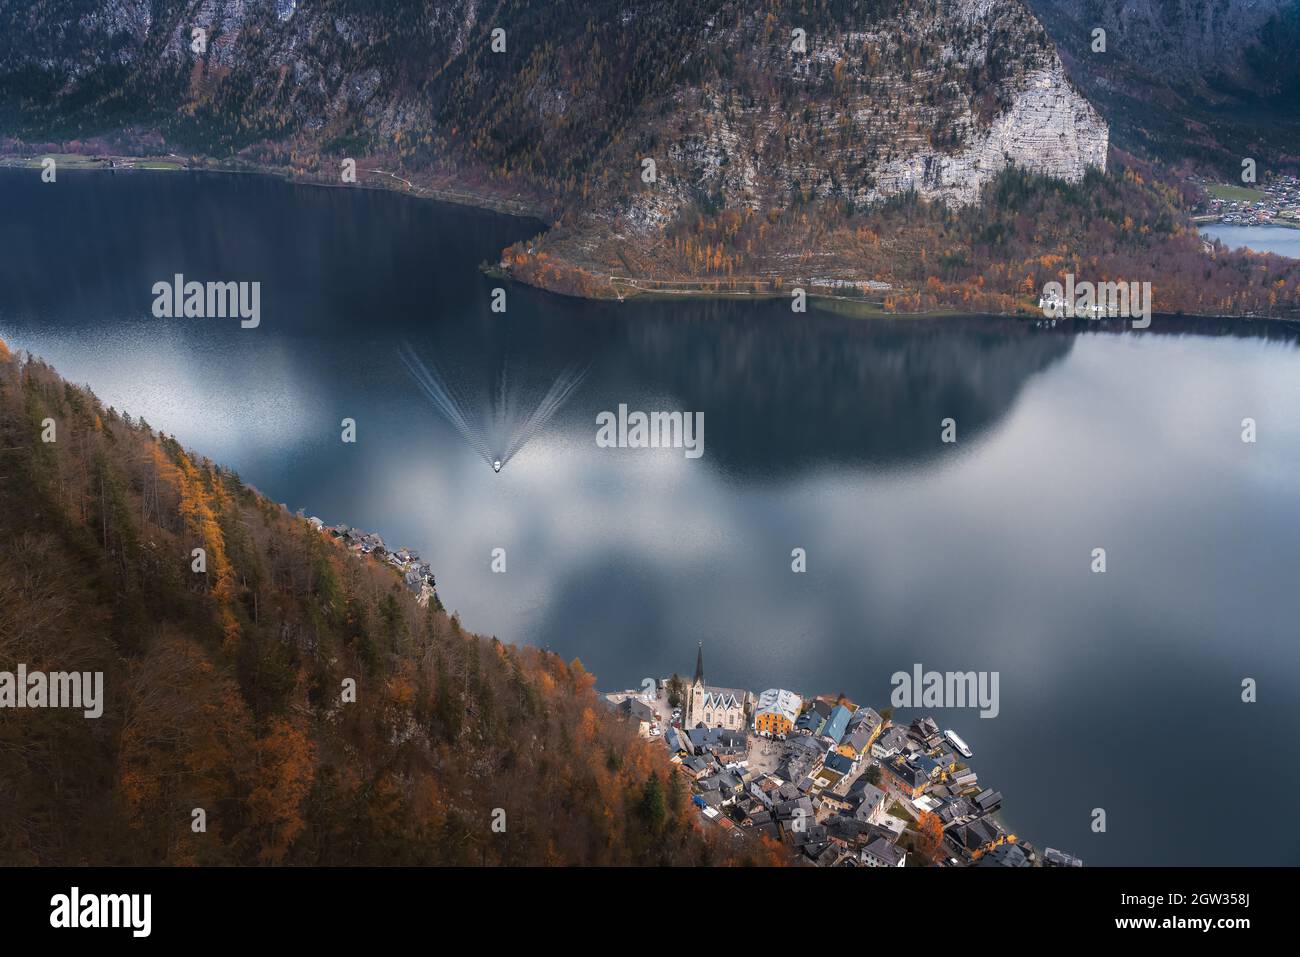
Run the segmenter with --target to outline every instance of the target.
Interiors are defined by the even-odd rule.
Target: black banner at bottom
[[[374,941],[380,936],[428,931],[448,922],[490,931],[495,947],[513,927],[521,937],[539,934],[539,924],[526,919],[541,909],[573,931],[586,927],[606,938],[608,925],[626,922],[652,932],[659,921],[667,934],[698,919],[703,934],[720,919],[745,938],[788,927],[788,904],[834,902],[805,916],[838,914],[848,930],[874,924],[884,933],[941,929],[1004,940],[1041,933],[1064,934],[1070,939],[1106,937],[1183,941],[1195,935],[1231,946],[1241,935],[1290,927],[1283,889],[1295,879],[1292,869],[816,869],[769,870],[317,869],[170,869],[0,869],[0,913],[6,942],[43,938],[147,946],[151,943],[219,945],[286,941],[332,945]],[[725,919],[728,913],[741,918],[739,927]]]

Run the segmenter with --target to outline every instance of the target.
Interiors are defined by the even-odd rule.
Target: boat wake
[[[467,400],[451,383],[433,360],[424,358],[408,343],[403,343],[399,351],[400,357],[417,385],[442,416],[486,463],[497,473],[532,440],[541,434],[585,380],[589,367],[574,364],[567,367],[551,380],[540,398],[512,380],[508,362],[503,360],[487,402],[477,404]]]

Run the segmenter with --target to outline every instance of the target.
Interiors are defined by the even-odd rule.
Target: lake
[[[1274,226],[1253,226],[1214,225],[1201,228],[1202,235],[1219,240],[1231,249],[1249,249],[1255,252],[1271,253],[1292,258],[1300,259],[1300,229]]]
[[[1052,329],[994,317],[860,320],[814,309],[796,316],[785,301],[580,301],[506,284],[507,312],[491,312],[495,282],[477,268],[538,225],[383,192],[292,185],[270,177],[154,172],[60,173],[57,184],[40,184],[38,171],[0,169],[0,338],[46,357],[67,377],[239,473],[275,501],[416,549],[432,563],[443,599],[471,629],[580,658],[606,690],[693,668],[700,640],[708,679],[720,685],[843,694],[885,708],[894,671],[998,671],[1001,713],[984,720],[972,708],[931,711],[970,744],[981,782],[1004,792],[1003,821],[1037,845],[1064,848],[1092,864],[1300,864],[1300,833],[1283,825],[1259,831],[1256,801],[1300,790],[1297,624],[1300,619],[1300,346],[1290,326],[1161,319],[1141,334],[1082,320]],[[498,475],[418,387],[401,358],[403,348],[423,357],[482,435],[520,428],[565,370],[586,376]],[[260,326],[243,330],[235,319],[154,319],[152,286],[179,273],[192,280],[260,282]],[[597,415],[628,410],[703,412],[703,452],[597,446]],[[1240,701],[1245,677],[1258,680],[1258,703]],[[1106,809],[1107,832],[1091,832],[1093,808]],[[340,441],[342,419],[355,419],[357,442]],[[792,549],[806,550],[807,572],[792,572]],[[1245,417],[1257,421],[1258,441],[1241,441]],[[1107,572],[1090,570],[1096,547],[1106,548]],[[944,418],[955,419],[956,443],[940,441]],[[506,572],[491,571],[495,548],[505,549]]]

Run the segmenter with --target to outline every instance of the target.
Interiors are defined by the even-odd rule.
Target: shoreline
[[[389,177],[346,184],[295,173],[287,168],[255,163],[200,157],[201,165],[192,165],[189,159],[176,154],[129,155],[110,153],[51,153],[0,152],[0,168],[40,170],[43,157],[55,157],[65,169],[88,172],[205,172],[270,176],[292,184],[334,188],[358,188],[382,191],[530,220],[549,230],[553,224],[541,203],[532,200],[499,198],[482,191],[421,186],[388,170],[359,168],[358,173]],[[597,301],[745,300],[762,301],[789,298],[785,292],[685,288],[678,290],[636,287],[635,282],[691,284],[690,280],[660,280],[605,276],[615,296],[582,295],[553,289],[525,280],[499,264],[483,264],[482,271],[487,275],[567,297]],[[1044,318],[1040,310],[1031,308],[1010,313],[968,313],[950,306],[910,313],[885,310],[881,300],[814,292],[807,281],[807,299],[822,309],[855,318],[911,320],[976,315],[990,315],[1033,322]],[[1300,312],[1293,316],[1264,316],[1249,314],[1173,313],[1164,317],[1213,321],[1262,321],[1285,324],[1300,322]],[[784,289],[797,287],[801,279],[780,280]],[[618,282],[627,283],[627,294],[618,295]],[[1241,247],[1253,255],[1281,255],[1254,251]]]

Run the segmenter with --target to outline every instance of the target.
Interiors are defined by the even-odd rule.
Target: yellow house
[[[753,725],[755,733],[770,737],[784,737],[791,733],[798,718],[802,700],[800,696],[792,692],[774,688],[763,691],[753,713]]]

